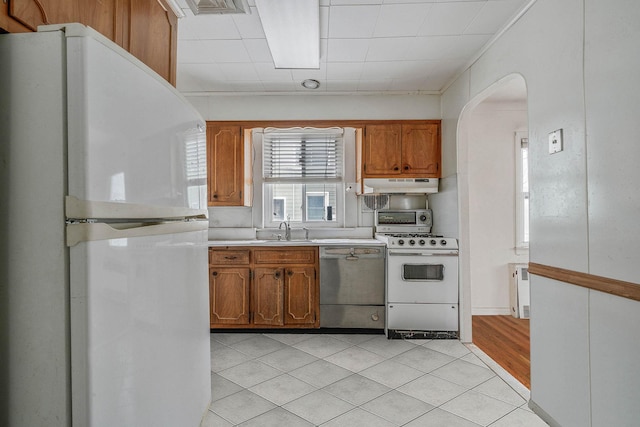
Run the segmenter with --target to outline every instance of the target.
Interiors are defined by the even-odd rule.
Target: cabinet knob
[[[213,271],[212,274],[213,276],[217,276],[218,274],[218,272],[217,271]]]
[[[393,169],[394,171],[398,171],[399,169],[398,165],[397,167],[396,165]]]
[[[277,279],[281,278],[280,277],[280,272],[278,271],[274,273],[274,277]]]
[[[288,276],[292,276],[293,274],[294,273],[290,270],[287,272]]]
[[[217,194],[213,194],[212,198],[213,197],[215,199],[218,197]]]
[[[408,171],[410,168],[410,166],[409,165],[405,165],[404,167],[405,168],[403,169]]]

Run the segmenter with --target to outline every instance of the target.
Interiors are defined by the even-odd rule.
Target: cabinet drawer
[[[212,265],[226,265],[249,264],[250,257],[249,255],[250,251],[247,249],[236,249],[232,250],[226,249],[209,249],[209,263]]]
[[[254,263],[259,264],[315,264],[317,256],[317,250],[314,248],[305,248],[295,247],[297,248],[275,249],[254,249]]]

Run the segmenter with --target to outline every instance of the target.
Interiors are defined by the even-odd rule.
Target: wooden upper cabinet
[[[208,123],[207,127],[208,189],[209,194],[208,201],[208,206],[241,206],[243,202],[242,194],[244,173],[243,168],[243,145],[240,126],[219,126]]]
[[[363,152],[363,171],[366,176],[371,175],[393,175],[400,174],[402,161],[401,153],[402,133],[402,125],[366,125]]]
[[[116,6],[118,0],[108,0],[92,1],[80,0],[79,5],[79,14],[80,18],[79,22],[91,27],[118,44],[123,48],[122,39],[122,24],[120,21],[121,16]]]
[[[177,18],[165,0],[8,0],[0,1],[0,28],[8,32],[36,31],[39,25],[78,22],[93,28],[131,53],[172,84],[176,83],[177,37]]]
[[[73,22],[78,22],[78,0],[9,0],[8,5],[8,12],[10,17],[16,20],[32,31],[36,31],[39,25],[55,24]]]
[[[413,174],[430,177],[439,177],[440,171],[441,148],[439,131],[441,130],[439,124],[428,124],[421,125],[402,125],[402,168],[403,174]]]
[[[414,124],[379,124],[366,126],[362,152],[362,177],[439,177],[441,157],[440,126],[439,122],[427,123]]]
[[[161,0],[128,0],[129,6],[125,11],[129,18],[124,20],[130,24],[124,31],[123,46],[131,53],[146,64],[172,84],[175,85],[176,77],[177,29],[177,18],[168,6]]]

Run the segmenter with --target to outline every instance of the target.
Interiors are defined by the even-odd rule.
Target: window
[[[265,209],[264,216],[265,227],[274,226],[287,219],[294,223],[313,227],[332,226],[339,226],[343,225],[342,208],[344,198],[343,183],[343,152],[342,129],[325,129],[298,128],[294,129],[265,129],[263,141],[263,169]]]
[[[529,183],[528,160],[529,155],[528,138],[526,132],[516,132],[516,212],[516,248],[528,248],[529,244]]]

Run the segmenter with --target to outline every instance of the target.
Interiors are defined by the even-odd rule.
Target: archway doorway
[[[525,80],[520,74],[513,74],[502,79],[484,91],[465,106],[458,123],[458,163],[460,226],[460,255],[462,299],[462,340],[475,344],[529,389],[529,333],[528,319],[522,319],[525,313],[517,313],[522,318],[514,318],[510,295],[510,276],[513,269],[528,264],[528,250],[523,243],[528,210],[520,179],[523,175],[518,168],[522,159],[521,147],[527,140],[527,96]]]

